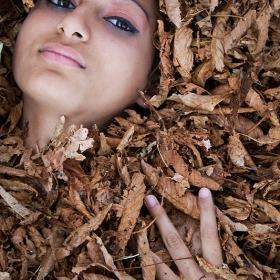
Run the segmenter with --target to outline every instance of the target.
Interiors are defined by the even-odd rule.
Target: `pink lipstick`
[[[86,69],[85,64],[82,58],[73,48],[57,43],[53,43],[45,46],[38,51],[46,58],[55,61],[64,65]]]

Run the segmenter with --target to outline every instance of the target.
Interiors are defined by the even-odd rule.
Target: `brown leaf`
[[[257,41],[257,45],[254,51],[250,52],[254,55],[258,54],[262,51],[265,45],[268,38],[268,33],[270,24],[270,20],[272,15],[273,10],[272,9],[268,2],[258,17],[256,21],[257,26],[259,31],[259,36]]]
[[[248,278],[244,276],[245,277],[238,276],[232,272],[226,264],[222,264],[222,267],[218,268],[208,263],[202,258],[201,258],[198,256],[196,256],[200,266],[202,266],[204,270],[205,270],[209,273],[213,273],[218,277],[229,280],[245,280]]]
[[[147,230],[145,229],[138,233],[137,236],[137,247],[141,262],[143,279],[146,280],[151,280],[155,279],[156,272],[156,268],[157,267],[149,265],[154,263],[151,253],[151,252],[147,235]],[[142,222],[141,228],[145,228],[146,224]]]
[[[36,279],[37,280],[41,280],[45,278],[53,268],[55,264],[55,259],[52,250],[53,249],[49,246],[45,255],[42,260],[39,271],[38,275]]]
[[[74,207],[82,214],[90,220],[93,216],[93,215],[89,213],[84,204],[78,191],[71,185],[70,184],[69,193],[69,197],[71,201],[72,202]]]
[[[224,39],[225,45],[224,44],[225,53],[227,53],[229,49],[233,48],[245,33],[246,33],[253,23],[255,23],[256,19],[256,11],[254,10],[250,10],[242,17],[244,17],[244,21],[243,19],[240,19],[236,26],[231,32],[231,33],[227,35]]]
[[[95,238],[100,247],[101,250],[103,254],[104,259],[106,264],[110,269],[111,271],[115,273],[116,277],[118,277],[119,280],[133,280],[135,279],[122,271],[118,271],[116,265],[115,267],[114,261],[111,255],[109,254],[100,237],[99,238],[96,234],[92,233],[93,238]]]
[[[29,8],[30,8],[34,7],[34,3],[33,0],[22,0],[23,4],[27,6]]]
[[[82,226],[71,232],[71,233],[66,239],[63,244],[69,252],[69,255],[71,250],[77,247],[85,241],[87,237],[90,233],[98,228],[105,218],[112,205],[108,205],[94,217],[90,219],[87,223],[83,224]]]
[[[126,132],[123,137],[117,148],[118,151],[121,152],[128,146],[134,133],[134,126],[131,126]]]
[[[222,38],[220,38],[222,35],[225,36],[226,26],[226,19],[227,13],[225,12],[221,12],[216,14],[218,16],[216,24],[213,31],[213,37],[211,43],[211,48],[213,64],[217,71],[222,72],[224,69],[224,42]]]
[[[208,79],[212,76],[213,72],[213,65],[211,60],[205,60],[196,68],[192,77],[193,82],[198,85],[202,87],[205,87],[205,84]]]
[[[198,95],[194,93],[191,92],[185,95],[173,94],[171,94],[173,95],[167,99],[170,100],[182,103],[190,108],[197,109],[205,110],[209,111],[213,111],[216,105],[218,105],[221,101],[227,97],[228,96],[222,95],[216,95],[212,96],[208,95]]]
[[[270,216],[270,219],[278,224],[279,227],[280,225],[280,213],[274,206],[267,202],[261,199],[255,198],[254,201],[254,203],[258,205],[258,206],[262,208],[262,209],[269,218]]]
[[[25,207],[20,203],[12,196],[2,188],[4,187],[0,186],[0,194],[4,200],[13,210],[14,211],[23,218],[27,218],[28,216],[34,212]]]
[[[22,115],[23,106],[23,102],[21,100],[21,102],[12,108],[11,108],[9,116],[6,122],[2,127],[1,129],[4,129],[5,126],[9,126],[7,134],[8,133],[12,132],[15,128]]]
[[[119,247],[122,253],[123,253],[129,239],[134,228],[142,206],[143,204],[144,195],[146,188],[144,181],[144,175],[140,173],[135,173],[132,177],[131,183],[128,190],[127,197],[125,197],[124,211],[122,213],[122,217],[118,229],[119,233],[125,232],[125,235],[121,234],[117,236],[116,241],[117,246]]]
[[[169,201],[178,209],[194,218],[199,219],[199,211],[197,203],[197,197],[193,195],[193,194],[189,192],[185,192],[184,196],[179,196],[176,186],[174,181],[163,174],[159,174],[158,170],[157,170],[142,160],[141,164],[147,180],[150,186],[154,187],[157,192],[165,197]]]
[[[233,164],[237,166],[238,167],[243,168],[247,167],[251,168],[256,166],[251,158],[249,154],[243,145],[238,136],[238,134],[234,134],[234,135],[229,137],[228,152],[230,158]]]
[[[176,30],[174,40],[174,50],[173,63],[177,68],[182,77],[186,77],[188,80],[190,75],[190,71],[192,70],[194,57],[192,51],[190,47],[192,40],[192,29],[191,29],[186,26],[182,26],[182,27]]]
[[[180,28],[182,23],[181,20],[181,12],[180,5],[181,7],[180,0],[165,0],[167,13],[171,21],[175,24],[177,28]]]
[[[247,104],[251,107],[255,108],[262,117],[268,109],[268,108],[265,102],[256,91],[252,88],[251,87],[247,95],[245,100]]]

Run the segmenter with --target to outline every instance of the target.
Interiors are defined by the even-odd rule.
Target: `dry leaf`
[[[198,256],[196,256],[200,266],[202,266],[204,270],[205,270],[209,273],[213,273],[218,277],[229,280],[245,280],[248,278],[246,277],[236,276],[229,268],[226,264],[222,264],[222,267],[220,268],[215,267],[208,263],[202,258],[201,258]]]
[[[25,207],[21,204],[12,196],[1,187],[3,186],[0,186],[0,194],[5,201],[13,210],[14,211],[23,218],[25,218],[32,214],[34,212],[29,209]]]
[[[237,166],[238,167],[243,168],[247,167],[252,168],[256,168],[254,163],[249,154],[243,145],[239,138],[237,134],[234,135],[229,137],[228,152],[230,158],[233,164]]]
[[[266,43],[268,36],[268,32],[270,24],[270,20],[273,12],[268,2],[265,7],[262,11],[258,17],[256,21],[257,26],[259,30],[259,36],[257,41],[257,45],[255,49],[252,53],[254,55],[259,54],[263,49]]]
[[[146,280],[154,280],[155,278],[156,272],[156,268],[155,266],[151,266],[152,263],[154,263],[151,253],[149,245],[149,241],[147,235],[147,230],[145,229],[138,233],[137,236],[137,245],[138,251],[141,261],[143,279]],[[141,228],[145,228],[146,224],[142,222]]]
[[[227,53],[229,49],[231,49],[234,47],[244,34],[251,26],[256,20],[256,11],[254,10],[250,10],[242,17],[245,19],[240,19],[237,24],[235,28],[233,29],[231,33],[227,35],[224,39],[225,44],[224,47],[225,53]]]
[[[171,94],[173,95],[167,99],[170,100],[182,103],[190,108],[197,109],[205,110],[209,111],[213,111],[216,105],[218,104],[228,96],[224,95],[216,95],[212,96],[208,95],[198,95],[194,93],[191,92],[185,95],[173,94]]]
[[[181,7],[180,0],[165,0],[166,7],[167,13],[171,21],[175,24],[177,28],[180,28],[182,23],[181,20],[181,12],[180,5]]]
[[[133,174],[127,195],[125,198],[124,209],[122,213],[122,217],[118,228],[118,232],[122,233],[123,231],[126,235],[117,235],[116,245],[120,248],[122,254],[123,253],[128,241],[129,240],[134,228],[142,206],[143,204],[144,195],[146,188],[144,181],[144,176],[140,173]]]
[[[159,175],[159,172],[154,168],[148,164],[143,161],[142,160],[141,164],[147,180],[151,186],[153,186],[158,193],[163,196],[168,200],[178,209],[194,218],[199,219],[199,211],[197,203],[197,197],[192,194],[186,191],[184,195],[179,197],[177,189],[175,183],[171,179],[167,177],[163,174]]]
[[[192,70],[194,57],[193,58],[193,53],[190,47],[192,40],[192,29],[189,28],[185,26],[180,27],[182,28],[176,30],[174,40],[174,52],[173,63],[177,68],[182,77],[186,77],[188,80],[190,76],[190,71]]]
[[[226,25],[226,18],[227,14],[226,12],[222,12],[217,14],[218,18],[215,26],[213,32],[213,38],[211,42],[211,48],[213,64],[217,71],[222,72],[224,69],[224,42],[221,36],[225,37]]]

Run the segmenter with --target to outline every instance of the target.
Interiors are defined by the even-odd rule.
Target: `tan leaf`
[[[0,188],[0,194],[7,204],[19,215],[24,218],[28,217],[29,215],[33,213],[34,212],[25,207],[21,204],[12,196],[7,192],[5,190],[1,185]]]
[[[248,278],[246,277],[238,276],[232,272],[226,264],[221,264],[223,265],[219,268],[215,267],[208,263],[202,258],[201,258],[198,256],[196,256],[200,266],[202,266],[204,270],[205,270],[209,273],[214,273],[215,275],[224,279],[231,280],[245,280]]]
[[[225,203],[229,209],[225,210],[223,214],[227,214],[239,221],[244,220],[245,220],[250,216],[251,210],[251,206],[245,201],[241,199],[234,198],[230,196],[227,196],[223,198]]]
[[[173,166],[173,167],[177,173],[184,177],[184,181],[189,182],[186,186],[192,185],[200,187],[206,187],[212,190],[219,190],[221,189],[219,184],[210,178],[202,175],[199,171],[195,169],[191,169],[188,164],[187,165],[181,155],[174,149],[173,136],[165,132],[162,131],[158,133],[157,138],[158,148],[164,161],[167,166]],[[195,147],[191,147],[195,145],[187,144],[188,146],[193,149],[194,153],[199,153]],[[181,192],[177,192],[177,196],[178,195],[183,192],[180,191]]]
[[[256,109],[261,116],[263,116],[268,109],[268,108],[265,102],[256,91],[252,88],[251,88],[248,93],[246,97],[245,102],[251,107]]]
[[[4,190],[12,191],[10,190],[17,191],[21,191],[23,190],[28,191],[32,193],[35,193],[37,197],[38,193],[37,190],[31,187],[30,186],[19,181],[8,180],[4,179],[0,179],[0,184],[6,189]]]
[[[194,83],[202,87],[205,87],[205,84],[208,78],[212,77],[213,71],[214,70],[213,65],[211,60],[205,60],[204,62],[200,63],[200,65],[196,68],[192,77]]]
[[[254,203],[258,205],[258,206],[262,208],[262,209],[269,218],[270,216],[270,219],[278,224],[279,227],[280,225],[280,213],[274,206],[267,202],[263,200],[256,198],[254,199]]]
[[[39,271],[38,275],[36,279],[37,280],[41,280],[45,278],[53,268],[55,263],[55,259],[53,254],[52,252],[52,248],[49,246],[45,255],[42,260]]]
[[[226,54],[228,50],[234,47],[241,38],[247,31],[256,20],[256,10],[250,10],[243,16],[244,20],[240,19],[236,26],[231,32],[231,33],[227,35],[224,39],[225,44],[224,47],[225,52]]]
[[[240,140],[237,134],[234,135],[229,137],[228,152],[230,158],[233,164],[237,166],[238,167],[244,168],[247,167],[251,167],[249,168],[255,167],[255,165],[252,159]]]
[[[83,127],[82,125],[78,128],[74,125],[69,128],[68,134],[69,133],[73,134],[69,138],[68,144],[65,147],[65,154],[67,158],[74,159],[81,161],[85,159],[85,157],[81,154],[80,155],[79,150],[81,153],[83,152],[88,149],[93,147],[93,142],[94,142],[92,138],[87,138],[88,133],[88,129]]]
[[[166,6],[167,14],[171,21],[175,24],[177,28],[180,28],[182,23],[181,20],[181,8],[180,10],[181,3],[180,5],[180,0],[165,0]]]
[[[2,127],[2,129],[6,126],[8,125],[9,126],[8,133],[12,132],[15,128],[22,115],[23,106],[23,102],[21,100],[21,102],[12,108],[11,108],[9,116],[6,122]]]
[[[218,104],[228,96],[224,95],[213,95],[215,96],[207,95],[198,95],[194,93],[191,92],[185,95],[175,94],[171,94],[173,95],[167,99],[170,100],[182,103],[187,106],[194,109],[198,109],[202,110],[213,111],[216,105]]]
[[[272,0],[270,6],[271,4],[271,7],[275,15],[279,17],[280,2],[280,0]]]
[[[60,121],[56,124],[55,129],[50,141],[53,142],[54,142],[58,139],[60,135],[64,133],[65,117],[66,116],[62,116],[60,119]]]
[[[124,209],[120,223],[118,229],[119,233],[125,232],[125,235],[121,234],[116,237],[116,243],[120,249],[124,252],[124,248],[126,247],[127,243],[130,238],[134,228],[142,206],[143,204],[144,195],[146,188],[144,181],[145,176],[140,173],[135,173],[133,175],[127,196],[125,199],[125,204],[123,205]]]
[[[212,34],[211,48],[213,64],[217,71],[222,72],[224,69],[224,41],[221,37],[222,35],[224,36],[225,35],[226,27],[226,17],[224,17],[228,14],[225,12],[219,12],[221,13],[217,13],[218,18]]]
[[[85,205],[82,200],[80,195],[76,189],[72,186],[70,186],[69,191],[69,197],[75,208],[82,214],[90,220],[90,219],[94,216],[90,214],[86,208]]]
[[[117,148],[118,151],[121,152],[128,146],[134,133],[134,126],[131,126],[126,132],[123,137]]]
[[[165,197],[169,201],[178,209],[194,218],[199,219],[199,211],[197,203],[197,197],[190,192],[185,192],[184,196],[179,196],[175,183],[172,179],[163,174],[159,175],[159,171],[148,164],[142,159],[141,164],[147,180],[150,186],[154,187],[157,192]]]
[[[257,41],[257,45],[255,49],[252,53],[253,54],[257,54],[263,51],[265,45],[268,38],[268,34],[270,23],[270,21],[272,14],[273,11],[270,6],[268,2],[265,7],[260,14],[257,19],[256,22],[259,32],[258,40]]]
[[[177,69],[183,78],[184,77],[189,78],[190,72],[192,70],[194,57],[192,51],[190,47],[192,40],[192,29],[191,29],[186,26],[182,26],[182,27],[176,30],[174,40],[174,51],[173,62],[176,67],[177,65]]]
[[[23,4],[27,6],[29,8],[35,7],[34,6],[34,1],[32,0],[22,0]]]
[[[154,263],[151,253],[150,247],[147,235],[147,230],[145,229],[138,233],[137,236],[137,246],[139,255],[141,262],[143,279],[146,280],[151,280],[155,279],[156,269],[156,268],[157,267],[149,265]],[[142,222],[141,228],[145,228],[146,224]]]
[[[213,12],[217,6],[218,6],[219,2],[218,0],[211,0],[210,7],[210,12]]]
[[[94,217],[90,219],[87,223],[83,224],[82,226],[71,232],[71,233],[66,239],[63,244],[69,252],[73,249],[77,247],[85,241],[90,233],[98,228],[105,218],[107,214],[111,207],[111,205],[108,205]]]
[[[230,258],[234,259],[239,265],[239,266],[245,270],[247,274],[251,274],[256,276],[258,278],[263,279],[263,273],[259,270],[257,268],[243,252],[239,247],[234,240],[232,236],[230,236],[227,240],[225,246],[226,246],[226,250],[225,250],[228,260],[230,260]],[[238,278],[239,279],[240,275]]]
[[[93,238],[95,238],[97,242],[100,246],[100,248],[103,254],[104,259],[106,264],[111,270],[111,271],[115,273],[116,277],[118,277],[119,280],[135,280],[135,279],[124,272],[122,271],[118,271],[116,265],[115,267],[114,261],[112,257],[108,252],[102,241],[100,237],[99,237],[94,233],[92,233]]]

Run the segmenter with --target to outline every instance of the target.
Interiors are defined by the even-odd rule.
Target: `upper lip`
[[[71,59],[81,66],[81,68],[86,68],[85,65],[84,61],[80,54],[72,48],[61,44],[59,43],[52,43],[46,45],[39,50],[39,52],[45,52],[47,51],[56,53]]]

